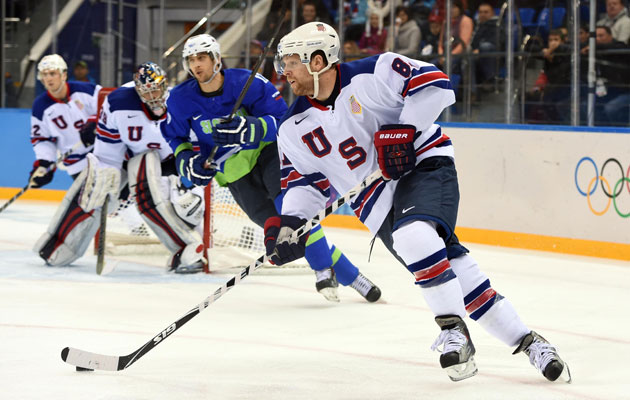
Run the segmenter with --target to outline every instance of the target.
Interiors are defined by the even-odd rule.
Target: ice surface
[[[439,355],[428,348],[440,332],[411,277],[377,242],[368,264],[369,238],[368,233],[326,228],[329,239],[342,249],[383,292],[381,301],[369,305],[352,288],[340,287],[341,304],[327,302],[315,290],[314,274],[304,268],[282,273],[266,270],[253,274],[128,369],[120,372],[78,372],[60,359],[61,349],[67,346],[109,355],[126,355],[145,343],[214,291],[230,274],[179,276],[165,273],[160,257],[144,257],[139,261],[107,259],[118,264],[110,276],[95,275],[95,256],[88,254],[71,267],[49,268],[30,250],[54,213],[55,204],[19,201],[0,215],[0,399],[356,399],[617,399],[630,398],[627,361],[630,357],[629,321],[624,310],[630,302],[630,263],[472,245],[468,246],[496,290],[511,300],[526,323],[555,344],[572,369],[573,384],[548,383],[522,354],[512,356],[511,350],[470,321],[469,326],[477,351],[478,376],[454,384],[438,364]]]

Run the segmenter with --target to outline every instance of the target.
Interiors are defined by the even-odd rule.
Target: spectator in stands
[[[368,8],[367,0],[351,0],[347,1],[344,1],[344,24],[346,28],[344,35],[345,38],[350,40],[359,41],[365,29],[366,19]]]
[[[326,17],[321,15],[317,8],[317,3],[313,0],[306,0],[302,3],[301,10],[301,21],[298,21],[298,26],[306,23],[318,21],[319,22],[323,22],[327,24],[333,23]]]
[[[88,82],[95,83],[95,81],[89,74],[89,70],[87,62],[82,60],[74,63],[73,74],[74,80],[77,81]]]
[[[588,46],[589,34],[589,29],[587,25],[581,25],[579,29],[579,36],[580,49],[582,49],[586,46]]]
[[[568,99],[570,95],[571,63],[570,54],[570,48],[563,40],[563,32],[559,29],[555,29],[549,32],[548,41],[548,47],[542,50],[544,62],[543,70],[547,79],[547,83],[543,91],[543,101],[548,111],[548,121],[564,123],[569,121]]]
[[[5,91],[6,89],[5,98],[5,103],[1,106],[4,107],[13,108],[17,108],[18,104],[17,99],[17,95],[16,84],[13,80],[12,76],[10,72],[6,71],[4,79],[5,79]]]
[[[345,40],[343,48],[343,53],[345,62],[353,61],[361,58],[361,52],[356,42],[352,40]]]
[[[492,6],[486,2],[482,2],[479,6],[477,12],[477,24],[474,31],[470,47],[474,54],[493,52],[499,51],[499,29],[497,25],[498,19]],[[473,66],[474,70],[473,74],[473,78],[478,83],[483,85],[495,77],[497,73],[497,58],[488,58],[480,57],[474,59]],[[472,89],[475,90],[475,84]]]
[[[291,8],[288,7],[284,16],[280,15],[282,10],[282,0],[272,0],[271,10],[267,15],[263,25],[264,28],[257,34],[256,39],[265,44],[271,37],[275,31],[278,23],[282,20],[284,21],[282,26],[276,38],[276,42],[291,31]]]
[[[627,125],[630,121],[630,80],[628,77],[628,65],[630,65],[630,57],[627,53],[619,53],[620,50],[630,50],[626,44],[613,38],[611,27],[603,26],[598,26],[596,32],[596,43],[597,47],[596,60],[597,67],[600,79],[598,83],[605,85],[605,95],[599,97],[597,102],[603,105],[603,115],[599,119],[608,124],[617,125]],[[599,94],[604,94],[600,86]]]
[[[422,42],[421,47],[422,48],[421,53],[423,56],[427,56],[437,54],[438,48],[438,44],[441,34],[443,23],[443,19],[440,14],[438,10],[435,10],[430,13],[428,20],[429,24],[429,31],[428,33]],[[432,63],[436,64],[436,61],[432,61]]]
[[[373,55],[379,54],[384,52],[386,46],[387,36],[387,30],[382,26],[383,24],[379,14],[372,12],[369,18],[369,25],[361,37],[358,46],[362,54]]]
[[[606,0],[606,16],[598,21],[597,25],[610,27],[612,33],[612,37],[616,40],[628,44],[630,37],[630,17],[628,16],[628,12],[625,6],[625,0]]]
[[[451,33],[453,41],[452,40],[451,54],[456,55],[464,53],[468,48],[471,43],[474,23],[472,19],[464,13],[464,8],[461,0],[454,0],[452,6],[451,14],[452,18],[451,23]],[[444,37],[445,29],[443,26],[438,46],[438,52],[440,55],[444,54]]]
[[[408,8],[400,5],[396,10],[396,20],[394,28],[390,30],[388,37],[388,48],[392,51],[416,59],[421,39],[421,33],[416,21],[410,18],[410,12]]]
[[[264,51],[264,45],[258,40],[252,40],[250,44],[250,64],[248,67],[245,62],[245,57],[241,58],[236,68],[243,68],[252,70],[257,62],[260,56]],[[263,61],[257,72],[264,76],[266,79],[272,80],[274,77],[275,70],[273,66],[273,55],[268,54],[267,58]]]

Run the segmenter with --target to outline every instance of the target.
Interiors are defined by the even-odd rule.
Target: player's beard
[[[208,72],[204,71],[202,71],[198,74],[195,74],[195,77],[199,83],[204,83],[208,81],[211,77],[213,72],[212,71]]]
[[[314,81],[311,75],[304,81],[306,82],[301,83],[297,80],[290,86],[294,94],[298,96],[303,96],[312,95],[314,92]]]

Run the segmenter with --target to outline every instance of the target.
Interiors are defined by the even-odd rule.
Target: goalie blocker
[[[193,227],[201,222],[204,210],[202,197],[178,186],[179,180],[173,176],[162,176],[162,166],[171,164],[173,159],[168,159],[162,165],[159,154],[155,151],[148,151],[129,160],[127,168],[131,195],[135,196],[138,209],[142,218],[172,254],[167,264],[169,269],[179,273],[201,272],[206,261],[203,257],[203,245],[200,237]],[[33,250],[43,258],[48,265],[57,266],[70,264],[82,256],[99,227],[101,208],[107,194],[117,198],[120,179],[118,170],[110,167],[99,167],[95,156],[90,155],[87,168],[79,175],[67,193],[47,230],[37,242]],[[175,172],[166,167],[164,173],[170,175]]]

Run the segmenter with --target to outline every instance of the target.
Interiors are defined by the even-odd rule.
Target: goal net
[[[205,214],[203,222],[196,230],[201,236],[204,246],[204,253],[208,261],[207,272],[246,266],[265,252],[263,229],[253,223],[238,205],[227,187],[221,187],[214,181],[204,189]],[[168,250],[161,243],[155,234],[144,221],[137,210],[134,196],[130,196],[126,199],[120,200],[118,209],[108,215],[105,239],[105,255],[121,256],[162,258],[165,266],[169,256]],[[103,88],[99,96],[99,112],[105,98],[114,88]],[[282,267],[282,269],[307,267],[303,260]],[[95,252],[99,241],[95,239]],[[274,269],[280,268],[265,265]]]

